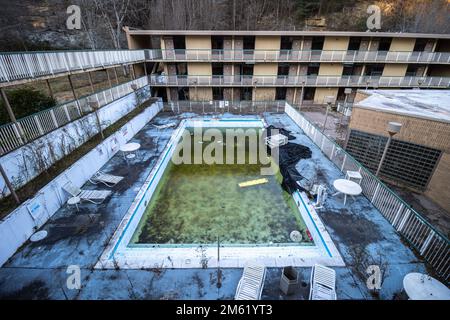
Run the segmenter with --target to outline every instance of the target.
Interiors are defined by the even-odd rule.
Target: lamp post
[[[384,149],[384,151],[377,170],[375,175],[378,176],[381,169],[387,153],[387,151],[391,142],[393,136],[398,133],[400,132],[402,125],[401,123],[395,122],[389,122],[388,125],[387,130],[389,134],[389,137]]]
[[[324,100],[327,105],[326,109],[326,113],[324,122],[322,130],[322,133],[324,133],[326,128],[326,126],[328,115],[329,110],[334,100],[334,96],[326,96]]]

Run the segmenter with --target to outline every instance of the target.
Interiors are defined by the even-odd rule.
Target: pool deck
[[[94,267],[168,141],[175,128],[157,129],[151,124],[164,124],[197,115],[193,114],[176,115],[167,113],[160,113],[131,140],[141,144],[140,155],[129,164],[125,163],[121,155],[117,154],[103,167],[102,171],[124,176],[124,180],[114,187],[112,196],[99,205],[82,203],[79,213],[72,207],[63,206],[41,229],[48,230],[48,238],[38,243],[27,242],[0,270],[0,299],[232,299],[242,272],[240,268],[222,269],[222,286],[217,289],[217,269],[163,269],[156,265],[150,269],[115,269],[101,270]],[[337,299],[391,299],[405,298],[401,293],[403,277],[410,272],[427,272],[424,265],[401,240],[393,228],[364,196],[349,198],[345,207],[341,196],[328,198],[323,209],[317,211],[345,263],[346,267],[334,267],[337,274]],[[267,123],[290,130],[296,138],[295,142],[308,146],[312,151],[312,158],[300,161],[296,166],[306,178],[325,184],[332,190],[332,181],[343,176],[339,171],[302,132],[288,116],[281,114],[263,114]],[[262,298],[274,300],[295,299],[308,299],[310,268],[299,268],[299,285],[294,295],[284,296],[279,289],[279,281],[282,268],[269,268],[263,292]],[[384,274],[384,280],[378,296],[374,296],[367,287],[366,280],[369,275],[365,273],[366,267],[375,264],[379,265]],[[68,289],[66,283],[68,275],[66,271],[69,265],[78,265],[81,270],[81,289]],[[101,188],[87,182],[83,188]]]

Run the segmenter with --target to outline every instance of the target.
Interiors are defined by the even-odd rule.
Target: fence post
[[[33,118],[35,122],[37,127],[40,134],[40,135],[44,135],[44,131],[41,124],[39,119],[37,115],[34,115]]]
[[[431,230],[429,234],[423,244],[421,248],[420,249],[420,254],[423,255],[424,255],[424,253],[428,247],[435,234],[434,230]]]

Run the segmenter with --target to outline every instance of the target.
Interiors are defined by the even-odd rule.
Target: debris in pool
[[[198,141],[199,144],[203,144],[205,142],[203,141]]]
[[[240,188],[247,187],[262,184],[268,183],[268,179],[264,178],[260,179],[252,180],[244,182],[238,184]]]
[[[290,239],[294,242],[300,242],[302,241],[302,237],[301,233],[297,230],[295,230],[290,233]]]
[[[190,259],[186,259],[185,262],[185,264],[190,264],[191,262],[191,260]]]

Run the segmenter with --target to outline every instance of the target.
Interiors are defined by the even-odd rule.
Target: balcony
[[[340,87],[344,86],[353,87],[371,87],[418,88],[450,88],[450,77],[402,77],[380,76],[287,76],[251,76],[244,75],[240,76],[192,75],[175,76],[155,75],[150,75],[150,84],[154,86],[238,86],[270,87],[279,86],[289,86],[294,87],[303,86],[326,87]]]
[[[96,70],[119,65],[143,62],[145,59],[145,54],[143,50],[112,50],[100,51],[87,50],[83,51],[58,51],[36,52],[24,52],[0,53],[0,86],[7,85],[17,84],[23,81],[56,76],[61,76],[66,74]]]
[[[446,52],[418,52],[396,51],[349,51],[335,50],[331,51],[315,50],[232,50],[201,49],[170,50],[153,49],[151,50],[146,50],[146,60],[179,61],[216,62],[246,62],[250,61],[259,62],[324,62],[361,63],[429,63],[446,64],[450,63],[450,53]]]

